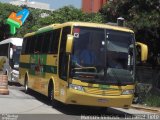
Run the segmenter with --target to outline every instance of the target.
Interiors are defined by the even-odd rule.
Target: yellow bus
[[[52,101],[53,105],[57,105],[57,101],[61,102],[65,104],[69,104],[91,106],[95,106],[104,108],[108,107],[112,107],[129,108],[132,102],[134,94],[135,84],[135,51],[135,41],[134,32],[130,29],[104,24],[89,23],[81,22],[68,22],[61,24],[55,24],[42,28],[35,32],[26,34],[24,37],[20,59],[20,74],[19,81],[25,88],[25,92],[29,88],[42,94],[46,95]],[[145,58],[145,55],[141,56]]]

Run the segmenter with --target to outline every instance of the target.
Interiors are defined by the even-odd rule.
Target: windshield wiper
[[[133,81],[132,74],[131,76],[130,71],[122,69],[110,68],[108,68],[107,74],[107,78],[112,81],[114,81],[119,85],[126,84],[130,84],[133,83],[131,84],[135,83]]]
[[[90,72],[76,72],[73,74],[78,75],[84,75],[97,76],[102,76],[103,74],[102,73]]]
[[[118,78],[116,71],[115,73],[114,68],[108,68],[107,73],[108,77],[110,72],[112,73],[110,74],[114,74],[110,77],[113,77],[116,82],[117,80],[117,85],[120,85],[118,86],[122,85],[121,80],[119,80],[119,76]]]
[[[103,73],[89,72],[77,72],[73,73],[74,75],[74,77],[72,78],[78,79],[85,82],[92,83],[104,83],[104,81],[99,80],[99,77],[103,76],[102,77],[105,75]]]
[[[82,78],[82,77],[77,76],[72,78],[77,79],[84,82],[91,83],[95,83],[95,79],[86,78]]]
[[[127,74],[123,74],[122,71],[125,72],[127,72],[122,70],[122,69],[111,68],[107,68],[109,69],[105,72],[105,71],[97,73],[98,72],[75,72],[71,75],[73,75],[72,77],[75,79],[81,80],[81,81],[90,83],[105,84],[114,84],[119,86],[127,84],[131,84],[132,82],[130,81],[126,81],[126,83],[124,79],[130,79],[127,77],[128,78],[123,78],[127,76],[129,75]],[[124,82],[121,81],[124,80]],[[122,77],[123,75],[124,77]]]

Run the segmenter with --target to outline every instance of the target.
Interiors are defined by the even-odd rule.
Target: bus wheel
[[[9,72],[5,71],[4,75],[8,75],[8,73]]]
[[[25,76],[25,84],[24,82],[25,93],[28,93],[28,81]]]
[[[10,82],[13,82],[13,73],[11,73],[10,78]]]
[[[54,87],[52,83],[50,85],[49,83],[48,93],[48,97],[49,101],[53,107],[57,107],[58,105],[58,101],[54,99]]]

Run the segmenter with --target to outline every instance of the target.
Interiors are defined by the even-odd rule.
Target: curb
[[[133,109],[142,110],[147,112],[151,112],[160,114],[160,108],[148,107],[149,106],[136,105],[131,105],[132,110]]]

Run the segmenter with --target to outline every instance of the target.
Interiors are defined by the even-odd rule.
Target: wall
[[[83,0],[82,3],[82,11],[88,13],[93,13],[91,12],[95,13],[98,12],[107,1],[108,0]]]

